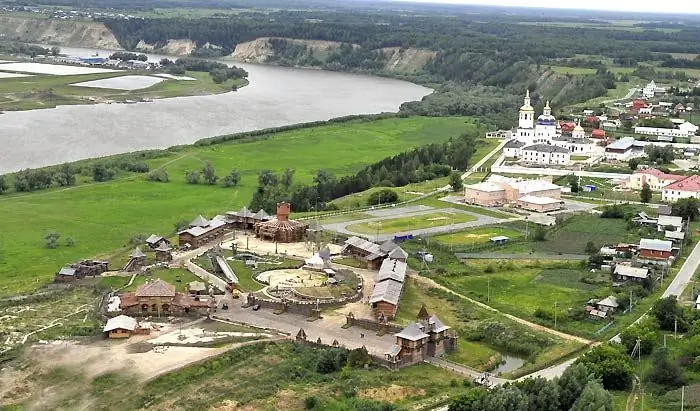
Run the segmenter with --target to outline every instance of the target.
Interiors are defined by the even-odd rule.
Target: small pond
[[[505,354],[501,354],[502,360],[500,365],[491,372],[494,374],[499,374],[513,371],[518,369],[524,365],[525,361],[524,359],[510,355]]]

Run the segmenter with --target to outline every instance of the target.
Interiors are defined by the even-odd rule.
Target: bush
[[[163,168],[158,168],[158,169],[151,171],[147,176],[147,180],[149,181],[165,183],[169,182],[169,177],[167,171]]]
[[[495,271],[494,267],[490,264],[488,264],[484,269],[484,273],[494,273]]]
[[[375,205],[395,203],[399,200],[398,194],[393,190],[386,188],[373,192],[367,199],[367,204],[371,206]]]
[[[307,396],[304,400],[304,406],[306,410],[310,410],[315,409],[318,403],[318,399],[316,397],[312,396]]]
[[[108,181],[112,179],[116,173],[113,169],[107,167],[102,163],[95,163],[92,168],[93,180],[96,182],[101,182]]]
[[[198,184],[199,182],[200,177],[200,173],[196,171],[192,171],[187,173],[186,178],[188,184]]]

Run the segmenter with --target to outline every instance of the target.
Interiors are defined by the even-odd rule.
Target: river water
[[[136,104],[103,104],[84,106],[62,106],[50,109],[6,113],[0,116],[0,173],[144,149],[166,148],[175,145],[192,143],[201,138],[305,122],[324,120],[347,115],[396,112],[402,102],[418,100],[432,91],[427,88],[407,82],[384,78],[324,71],[235,63],[249,72],[250,85],[237,91],[218,95],[171,98]],[[109,55],[109,51],[88,49],[62,48],[62,52],[71,55]],[[149,55],[152,60],[163,56]]]

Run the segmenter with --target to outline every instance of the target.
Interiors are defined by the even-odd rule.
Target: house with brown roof
[[[133,315],[180,316],[202,314],[206,314],[217,306],[213,298],[201,296],[191,296],[181,292],[177,292],[174,286],[160,279],[154,281],[148,282],[139,286],[135,292],[124,293],[120,298],[120,308],[123,313]]]
[[[178,232],[178,240],[180,246],[188,246],[192,248],[197,248],[209,242],[216,240],[222,236],[227,224],[226,217],[218,215],[210,220],[207,219],[201,215],[199,215],[189,224],[189,228]]]
[[[455,349],[457,335],[451,331],[451,327],[447,326],[435,315],[430,315],[423,304],[417,316],[418,321],[410,324],[395,335],[396,339],[396,343],[385,355],[388,361],[395,363],[411,364],[421,362],[427,357],[439,357]]]

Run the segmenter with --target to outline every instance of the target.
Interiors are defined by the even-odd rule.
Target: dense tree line
[[[51,55],[56,56],[60,54],[60,48],[56,47],[46,48],[40,46],[9,41],[2,41],[0,44],[0,54],[18,54],[27,55],[31,57],[35,57],[39,55]]]
[[[449,411],[510,411],[514,410],[529,411],[582,411],[586,410],[613,411],[613,396],[603,388],[595,375],[583,364],[571,365],[560,378],[549,380],[540,377],[512,383],[490,390],[479,387],[469,389],[464,393],[454,398],[449,406]]]
[[[250,209],[264,209],[269,212],[274,212],[277,203],[281,201],[289,201],[295,211],[304,211],[328,209],[328,203],[332,200],[346,195],[363,191],[375,186],[401,186],[411,183],[449,176],[453,169],[464,170],[469,167],[471,158],[476,150],[476,140],[473,135],[465,134],[442,143],[435,143],[423,146],[374,163],[355,174],[338,178],[327,170],[319,170],[313,181],[314,185],[294,184],[294,170],[288,169],[282,175],[278,175],[269,170],[263,170],[259,176],[257,189],[250,203]]]

